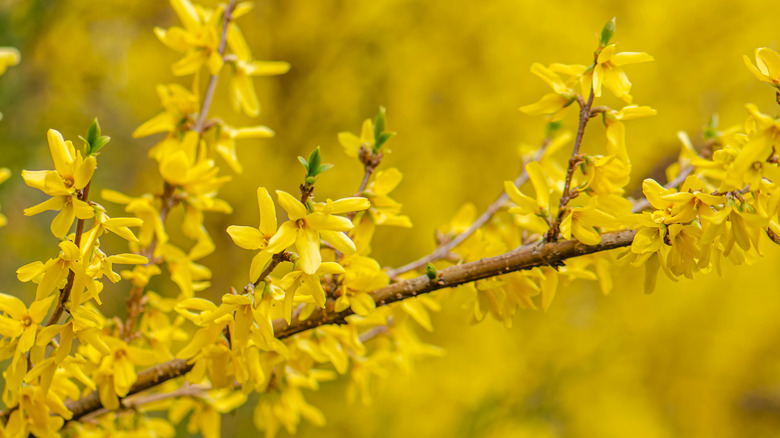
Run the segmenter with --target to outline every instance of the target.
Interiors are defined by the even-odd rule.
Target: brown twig
[[[392,278],[404,273],[424,267],[430,262],[433,262],[447,257],[454,248],[464,241],[478,229],[491,219],[494,214],[510,199],[506,192],[502,192],[502,194],[491,204],[486,209],[475,221],[471,226],[452,239],[439,245],[432,253],[398,268],[387,271],[387,274]],[[546,138],[539,150],[534,157],[532,161],[539,161],[543,156],[551,140],[550,138]],[[521,187],[528,179],[528,173],[525,170],[515,179],[514,184]]]
[[[635,230],[623,230],[602,235],[602,243],[592,246],[573,240],[526,245],[505,254],[443,269],[436,278],[432,280],[425,276],[403,281],[375,290],[370,293],[378,305],[385,305],[422,294],[487,278],[526,269],[558,263],[570,258],[631,245],[635,234]],[[326,324],[341,324],[345,322],[345,318],[353,313],[350,309],[339,312],[335,312],[335,301],[329,299],[325,309],[316,309],[308,319],[301,321],[296,314],[289,325],[283,320],[274,321],[275,336],[280,339]],[[181,359],[175,359],[139,372],[137,381],[129,390],[128,394],[135,394],[185,374],[192,369],[193,364]],[[102,408],[98,393],[94,391],[79,400],[66,402],[66,406],[74,413],[71,421],[77,420],[90,413]]]
[[[124,327],[123,334],[126,340],[131,337],[136,320],[142,311],[143,287],[134,287],[131,291],[127,302],[128,312]],[[210,77],[196,124],[192,129],[202,135],[206,126],[206,121],[213,98],[219,75],[215,74]],[[178,202],[175,193],[176,187],[166,181],[161,197],[160,220],[164,224],[169,213]],[[229,24],[232,19],[232,13],[236,6],[236,0],[231,0],[223,14],[223,28],[218,49],[219,56],[224,56],[227,38],[227,32]],[[149,260],[151,264],[155,263],[154,254],[158,240],[155,236],[150,243],[142,252]]]
[[[270,275],[273,270],[282,262],[289,259],[289,255],[284,251],[273,255],[270,262],[253,283],[252,282],[253,287],[256,287]],[[247,288],[245,288],[245,292],[248,292]]]
[[[142,306],[144,286],[135,286],[130,290],[130,295],[127,301],[127,317],[121,330],[123,339],[127,341],[132,337],[137,319],[141,314],[143,309],[143,304]]]
[[[47,323],[46,326],[50,326],[58,323],[65,309],[65,306],[69,298],[75,279],[75,272],[71,269],[68,274],[67,281],[65,287],[61,290],[57,306]],[[77,247],[80,245],[85,223],[85,219],[78,219],[77,222],[74,243]],[[81,201],[87,202],[88,199],[91,182],[90,180],[78,195],[77,199]]]
[[[371,176],[380,164],[383,157],[382,153],[375,154],[364,146],[361,146],[359,153],[359,157],[364,166],[364,176],[358,190],[354,195],[355,197],[362,196],[367,186]]]
[[[567,206],[569,201],[577,196],[576,190],[572,191],[570,187],[574,172],[576,168],[581,162],[581,158],[579,154],[579,150],[582,140],[587,122],[592,116],[591,109],[594,98],[594,91],[592,85],[587,102],[584,102],[578,95],[578,102],[580,106],[579,125],[571,157],[569,161],[563,192],[561,196],[557,217],[551,226],[549,230],[546,238],[548,242],[553,242],[557,240],[560,230],[560,226],[567,210]]]
[[[156,393],[143,396],[137,395],[128,397],[122,400],[120,411],[127,410],[136,410],[143,405],[155,402],[174,398],[187,397],[202,397],[204,393],[209,391],[213,388],[201,384],[191,385],[185,383],[183,386],[173,391],[167,392]],[[108,412],[104,407],[81,418],[81,421],[88,421]]]
[[[171,379],[181,376],[185,374],[192,369],[193,364],[188,364],[186,360],[180,359],[174,359],[145,370],[138,373],[138,378],[135,383],[131,388],[128,394],[132,395],[153,387]],[[67,401],[66,406],[74,414],[70,421],[75,421],[90,413],[103,408],[97,390],[75,401]]]
[[[210,106],[212,102],[218,79],[218,74],[210,76],[209,82],[205,94],[202,108],[199,114],[199,117],[193,130],[198,133],[203,134]],[[230,0],[230,2],[223,12],[223,26],[222,33],[218,49],[218,54],[223,58],[226,45],[228,27],[230,22],[232,19],[232,13],[236,6],[237,0]]]

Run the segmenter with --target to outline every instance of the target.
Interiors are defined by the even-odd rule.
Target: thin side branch
[[[274,255],[269,263],[261,273],[258,277],[256,281],[254,281],[253,286],[256,287],[267,278],[276,267],[282,262],[289,259],[289,255],[284,251]]]
[[[432,280],[425,276],[395,283],[370,293],[378,305],[385,305],[422,294],[520,270],[559,263],[570,258],[631,245],[636,232],[632,229],[602,234],[602,243],[590,246],[574,240],[526,245],[502,255],[451,267],[441,270],[437,278]],[[318,309],[306,320],[301,322],[296,314],[289,325],[283,320],[274,320],[274,331],[277,338],[281,339],[327,324],[344,324],[345,318],[354,313],[349,309],[335,313],[335,301],[329,299],[325,309]],[[135,394],[187,373],[194,365],[182,359],[175,359],[137,373],[139,378],[129,391],[129,395]],[[76,401],[70,401],[65,405],[74,413],[71,422],[102,408],[98,393],[95,391]]]
[[[128,312],[123,329],[123,336],[126,340],[132,337],[137,318],[141,314],[144,291],[142,287],[134,287],[131,291],[127,302]],[[196,125],[192,129],[202,135],[205,129],[206,122],[218,80],[218,74],[209,76],[210,77]],[[176,187],[166,181],[161,199],[160,218],[163,225],[169,213],[178,202],[175,196]],[[227,38],[228,27],[232,19],[232,13],[236,6],[236,0],[231,0],[229,4],[224,10],[223,19],[223,27],[218,50],[220,57],[224,56]],[[150,265],[154,263],[154,253],[158,242],[155,236],[148,247],[144,249],[143,253],[149,260]]]
[[[359,158],[364,166],[364,176],[357,192],[353,196],[357,197],[362,196],[367,186],[371,176],[379,165],[380,165],[383,157],[383,153],[378,153],[376,154],[372,151],[368,149],[363,144],[359,151]]]
[[[592,85],[587,102],[583,102],[582,98],[578,97],[578,101],[580,106],[579,125],[571,157],[569,161],[563,192],[561,196],[557,217],[550,228],[547,237],[547,241],[552,242],[557,241],[561,223],[567,210],[568,202],[572,199],[577,196],[576,190],[571,190],[571,182],[576,167],[580,164],[581,160],[579,153],[580,147],[588,120],[592,117],[591,110],[594,98],[594,91]]]
[[[131,411],[139,409],[141,406],[163,400],[172,399],[177,399],[183,397],[201,397],[213,388],[206,385],[192,385],[186,384],[174,391],[157,393],[144,396],[137,395],[125,398],[122,402],[121,410]],[[100,409],[82,417],[81,421],[88,421],[108,412],[104,407]]]
[[[209,81],[204,97],[203,105],[199,115],[199,117],[193,130],[198,133],[203,134],[210,106],[212,102],[218,79],[218,75],[211,75]],[[225,9],[223,15],[224,19],[222,33],[218,49],[219,56],[223,58],[225,49],[227,37],[227,32],[229,24],[232,19],[232,13],[236,6],[236,0],[231,0],[229,4]]]
[[[65,309],[65,306],[69,298],[75,279],[75,272],[71,269],[68,274],[67,281],[65,287],[61,290],[57,306],[47,323],[46,326],[50,326],[58,323]],[[77,222],[74,243],[79,248],[84,229],[85,219],[78,219]],[[87,202],[88,200],[91,181],[89,181],[78,196],[77,198],[82,201]]]
[[[451,240],[442,244],[438,247],[430,254],[398,268],[389,270],[387,274],[392,278],[404,273],[424,267],[427,263],[436,261],[447,257],[451,251],[491,219],[494,214],[510,199],[506,192],[502,192],[502,194],[491,204],[486,209],[475,221],[470,227]],[[540,161],[549,145],[551,139],[547,137],[532,161]],[[522,186],[528,179],[528,175],[524,168],[522,172],[514,181],[515,186]]]

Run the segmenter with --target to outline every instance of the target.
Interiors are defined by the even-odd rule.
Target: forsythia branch
[[[521,246],[517,249],[501,255],[443,269],[435,279],[430,279],[425,275],[386,286],[369,293],[378,305],[385,305],[422,294],[516,271],[558,263],[570,258],[631,245],[637,231],[631,230],[622,230],[602,235],[602,242],[597,245],[586,245],[574,239],[570,240]],[[340,312],[334,312],[335,301],[329,300],[324,309],[316,309],[307,320],[301,322],[296,314],[289,325],[283,320],[274,320],[274,333],[279,340],[322,325],[344,323],[346,317],[354,313],[350,308]],[[132,395],[163,383],[171,379],[184,375],[192,369],[193,365],[182,359],[175,359],[137,373],[139,378],[127,394]],[[81,399],[65,403],[69,410],[73,412],[71,422],[102,408],[98,392],[94,391]]]

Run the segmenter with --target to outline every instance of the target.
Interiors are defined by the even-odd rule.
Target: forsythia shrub
[[[321,179],[338,177],[318,147],[302,158],[299,190],[258,187],[250,192],[258,212],[255,224],[232,224],[225,230],[206,229],[205,215],[232,213],[231,204],[218,195],[231,176],[254,166],[241,160],[236,149],[244,139],[272,138],[274,131],[264,125],[240,126],[210,112],[219,79],[229,82],[228,95],[235,111],[254,118],[261,112],[253,77],[282,75],[291,68],[285,61],[257,61],[237,24],[253,5],[234,1],[211,8],[183,0],[170,0],[181,25],[153,30],[162,43],[180,54],[171,71],[187,82],[157,85],[162,111],[134,130],[133,137],[155,136],[159,141],[148,153],[164,183],[157,192],[140,194],[92,185],[102,157],[113,152],[96,119],[75,144],[53,128],[46,133],[53,170],[23,170],[23,181],[49,198],[24,210],[24,215],[54,214],[49,228],[58,245],[51,258],[33,261],[15,270],[19,281],[36,293],[30,304],[9,293],[0,294],[0,359],[5,360],[1,436],[172,436],[185,417],[187,432],[219,437],[221,416],[252,400],[256,427],[273,437],[281,428],[292,434],[303,420],[322,426],[326,418],[304,395],[340,374],[348,374],[347,398],[371,402],[373,382],[410,367],[417,358],[442,354],[440,349],[419,339],[418,329],[434,330],[430,314],[440,309],[438,290],[449,289],[479,322],[488,316],[510,327],[519,309],[550,309],[560,284],[576,279],[597,280],[605,295],[613,289],[612,273],[629,265],[644,268],[644,290],[651,294],[659,274],[675,279],[721,270],[724,261],[739,265],[761,257],[764,246],[780,242],[780,169],[776,145],[780,136],[780,120],[748,104],[745,125],[722,129],[714,122],[704,130],[705,146],[698,149],[682,132],[680,157],[666,169],[666,183],[644,179],[641,200],[625,193],[633,171],[625,131],[631,120],[657,115],[652,107],[634,104],[627,73],[654,59],[644,52],[620,52],[612,41],[616,26],[614,18],[602,29],[589,65],[533,63],[530,71],[550,89],[536,102],[520,107],[523,113],[544,118],[546,137],[539,147],[524,149],[524,170],[481,215],[469,204],[438,232],[438,247],[429,255],[398,268],[385,268],[371,254],[376,227],[409,227],[413,224],[391,192],[402,182],[402,170],[381,166],[393,138],[384,107],[355,130],[336,136],[346,155],[360,162],[365,175],[353,196],[332,200],[317,187]],[[215,273],[199,261],[215,251],[215,235],[222,239],[224,230],[237,247],[253,252],[244,284],[226,291],[216,303],[202,296]],[[760,80],[772,86],[780,104],[780,54],[763,47],[744,64]],[[128,296],[126,315],[105,314],[105,282],[123,284]],[[603,124],[603,154],[581,148],[588,126]],[[0,74],[21,60],[18,50],[0,47]],[[177,289],[154,292],[149,285],[157,276],[168,276]],[[127,249],[116,250],[100,242],[112,233],[127,242]],[[623,100],[621,107],[606,106],[608,94]],[[556,160],[556,152],[571,149],[569,161]],[[568,120],[576,122],[576,131],[566,130]]]

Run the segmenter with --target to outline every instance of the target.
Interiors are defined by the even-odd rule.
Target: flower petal
[[[72,165],[75,158],[69,149],[60,132],[50,128],[47,133],[47,137],[50,150],[57,172],[63,176],[70,176],[72,172]]]
[[[321,238],[329,243],[339,251],[347,255],[352,254],[356,252],[356,247],[354,243],[345,233],[341,232],[322,230],[324,231],[320,231]]]
[[[0,310],[11,316],[13,318],[17,320],[21,320],[27,313],[27,309],[23,302],[16,297],[6,294],[0,293]]]
[[[308,274],[314,274],[321,263],[320,242],[319,233],[310,228],[306,227],[298,230],[297,236],[295,244],[300,257],[299,264],[302,270]]]
[[[61,238],[66,236],[72,225],[75,218],[75,212],[73,206],[70,204],[66,204],[64,208],[60,211],[51,223],[51,230],[55,237]]]
[[[339,199],[330,203],[331,207],[331,213],[336,214],[366,210],[371,206],[370,202],[367,198],[361,197],[351,197]]]
[[[273,235],[277,229],[277,220],[275,207],[273,201],[266,188],[260,186],[257,190],[257,195],[260,217],[260,224],[259,228],[261,232],[267,236]]]
[[[227,228],[227,232],[235,244],[243,249],[252,250],[263,249],[266,245],[264,234],[258,229],[253,227],[233,225]]]
[[[84,188],[91,180],[97,165],[96,158],[93,156],[88,156],[82,163],[75,172],[74,177],[74,187],[79,190]]]
[[[348,231],[354,227],[352,221],[345,217],[315,212],[306,216],[306,224],[313,229],[317,230]]]
[[[44,211],[51,210],[58,211],[62,209],[65,205],[65,197],[60,196],[56,196],[49,199],[41,203],[29,208],[25,209],[23,213],[27,216],[30,216],[38,214]]]
[[[288,218],[293,221],[300,219],[306,216],[307,213],[306,208],[300,201],[288,193],[277,189],[277,198],[280,205],[285,209],[288,214]]]
[[[280,253],[294,243],[296,239],[298,227],[296,223],[291,221],[287,221],[282,225],[269,241],[266,250],[273,254]]]

